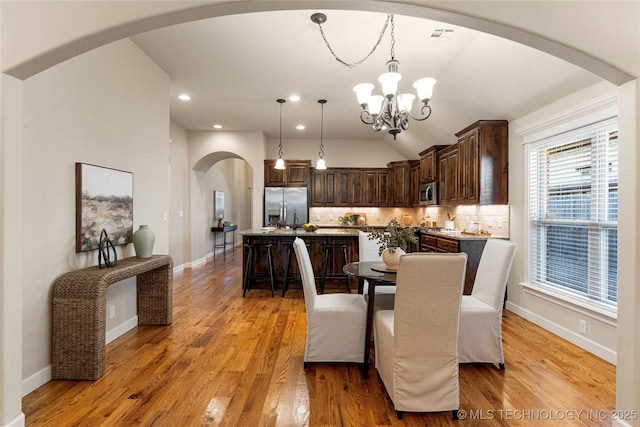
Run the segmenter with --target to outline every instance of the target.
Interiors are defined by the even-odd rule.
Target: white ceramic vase
[[[397,270],[400,256],[405,254],[406,252],[400,248],[394,248],[393,251],[388,248],[383,251],[382,255],[382,259],[384,263],[386,268],[393,271]]]
[[[149,258],[152,256],[153,248],[155,241],[155,234],[148,227],[148,225],[140,225],[140,227],[137,231],[133,233],[132,239],[137,258]]]

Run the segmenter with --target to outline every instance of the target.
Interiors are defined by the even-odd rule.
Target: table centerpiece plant
[[[387,224],[385,230],[381,231],[370,228],[366,231],[370,232],[368,238],[371,240],[378,240],[378,253],[382,258],[387,270],[393,271],[397,270],[400,255],[405,255],[409,243],[416,243],[417,239],[412,228],[402,226],[395,217]]]

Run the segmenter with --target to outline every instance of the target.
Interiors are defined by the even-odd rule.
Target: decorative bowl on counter
[[[307,223],[302,226],[302,228],[307,232],[313,232],[317,230],[318,228],[318,226],[314,224],[310,223]]]

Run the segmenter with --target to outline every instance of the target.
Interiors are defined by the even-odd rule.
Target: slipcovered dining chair
[[[382,258],[378,253],[379,245],[378,240],[369,240],[370,233],[361,231],[359,231],[359,262],[376,261],[383,263]],[[388,285],[379,285],[375,287],[376,297],[375,295],[374,310],[376,311],[381,309],[390,310],[394,308],[395,291],[397,287]],[[365,279],[362,292],[365,296],[366,300],[368,293],[368,289],[369,283]]]
[[[398,268],[395,310],[380,310],[374,316],[374,331],[375,366],[394,405],[398,418],[402,418],[402,412],[435,412],[451,410],[456,419],[460,398],[458,368],[458,329],[460,302],[463,290],[467,257],[466,253],[411,253],[401,257]]]
[[[504,369],[504,359],[502,343],[502,313],[507,282],[516,251],[516,245],[512,242],[500,239],[489,239],[486,243],[480,259],[472,293],[462,297],[461,307],[459,341],[459,355],[460,363],[478,362],[483,363],[496,363],[500,369]]]
[[[316,290],[315,279],[307,247],[302,239],[296,238],[293,245],[300,271],[305,301],[307,321],[307,331],[304,358],[305,367],[312,362],[344,362],[363,363],[367,305],[363,295],[339,293],[318,295]]]

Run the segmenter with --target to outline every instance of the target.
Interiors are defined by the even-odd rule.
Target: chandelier
[[[390,24],[391,40],[390,59],[387,63],[387,72],[380,75],[377,80],[381,85],[382,95],[371,95],[375,86],[370,83],[363,83],[356,85],[353,89],[362,108],[360,118],[363,123],[370,125],[375,132],[385,129],[396,139],[397,134],[409,128],[409,118],[419,121],[423,121],[430,117],[432,109],[428,104],[432,96],[433,87],[437,81],[433,78],[422,78],[414,82],[413,86],[416,90],[418,98],[422,104],[418,113],[414,115],[411,111],[416,95],[409,93],[399,93],[398,84],[402,77],[398,70],[399,62],[395,58],[395,38],[393,14],[389,14],[376,44],[365,58],[355,63],[349,64],[337,57],[329,43],[322,28],[322,23],[326,22],[326,14],[316,13],[311,16],[312,22],[317,23],[325,43],[337,61],[350,68],[354,67],[365,61],[376,49],[380,44],[388,25]]]

